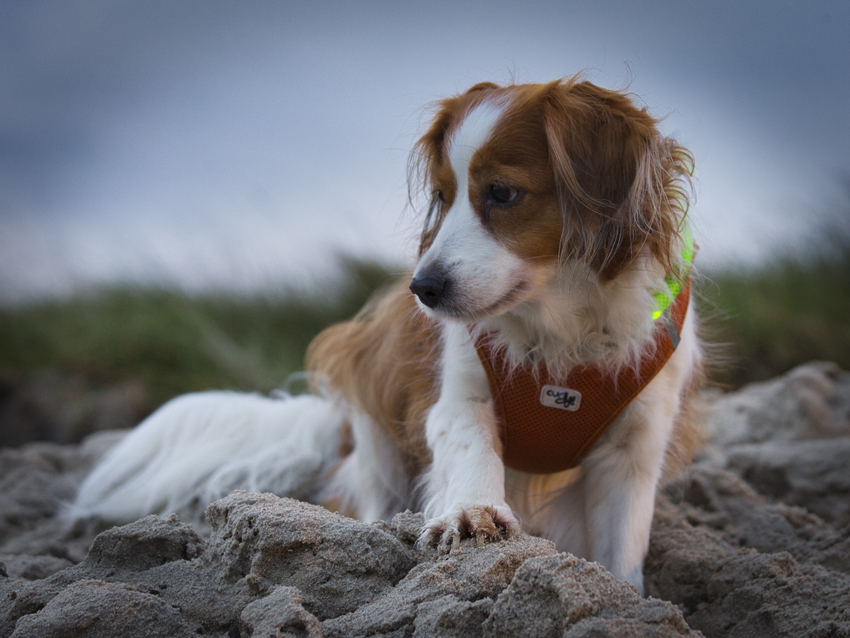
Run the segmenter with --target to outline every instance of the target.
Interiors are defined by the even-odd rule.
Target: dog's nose
[[[420,277],[414,277],[409,285],[409,289],[418,297],[423,304],[430,308],[434,308],[439,303],[441,295],[445,289],[446,281],[445,277],[439,275],[430,274]]]

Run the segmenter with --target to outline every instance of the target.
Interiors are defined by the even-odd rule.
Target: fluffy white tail
[[[229,392],[205,392],[178,397],[161,407],[104,456],[84,481],[68,514],[73,519],[95,517],[119,523],[132,521],[152,513],[162,514],[177,511],[192,505],[202,506],[238,488],[254,491],[267,491],[306,500],[315,500],[327,480],[328,473],[338,464],[344,415],[332,402],[317,396],[274,398]]]

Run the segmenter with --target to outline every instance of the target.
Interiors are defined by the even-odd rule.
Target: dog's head
[[[687,151],[659,133],[656,120],[634,104],[628,96],[574,78],[547,84],[499,86],[489,83],[478,84],[462,95],[443,100],[429,129],[417,144],[414,159],[432,199],[420,245],[420,257],[410,288],[429,313],[468,321],[501,314],[533,299],[568,266],[578,266],[602,283],[615,279],[643,254],[672,271],[687,203],[686,188],[691,161]]]

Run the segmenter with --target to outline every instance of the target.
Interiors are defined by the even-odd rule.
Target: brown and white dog
[[[367,521],[385,519],[406,508],[425,511],[424,539],[450,548],[465,536],[484,541],[523,530],[553,539],[558,548],[598,562],[641,589],[656,489],[666,467],[688,457],[696,439],[686,402],[700,374],[702,356],[691,308],[679,329],[678,346],[660,370],[625,407],[575,468],[541,474],[506,468],[493,392],[475,345],[482,334],[510,369],[535,375],[543,365],[556,378],[590,365],[608,375],[639,374],[642,359],[654,356],[659,323],[653,318],[659,294],[670,295],[670,282],[684,276],[690,154],[658,131],[657,122],[626,95],[575,78],[538,85],[477,84],[464,94],[440,101],[434,120],[416,147],[412,166],[432,199],[413,277],[376,297],[354,320],[324,330],[309,348],[307,365],[315,394],[281,399],[222,392],[186,395],[161,408],[104,458],[83,485],[70,514],[121,521],[209,501],[237,487],[266,490],[332,505]]]

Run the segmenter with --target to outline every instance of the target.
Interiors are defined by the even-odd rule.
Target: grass
[[[89,388],[106,388],[126,380],[140,380],[144,385],[151,410],[173,396],[190,391],[218,388],[267,392],[281,385],[290,373],[301,370],[304,351],[313,336],[325,326],[353,316],[373,290],[387,281],[389,272],[378,264],[349,261],[341,281],[312,296],[290,294],[275,298],[210,294],[190,296],[171,290],[131,287],[105,289],[63,300],[48,301],[0,310],[0,378],[23,384],[45,370],[84,377]],[[732,388],[782,373],[798,364],[815,359],[831,360],[850,370],[850,234],[833,233],[835,239],[796,257],[782,258],[758,267],[728,269],[710,272],[700,300],[710,342],[720,343],[723,362],[714,373],[714,380]]]
[[[720,364],[713,373],[714,380],[733,388],[749,382],[763,380],[784,372],[797,365],[812,360],[836,361],[843,369],[850,369],[850,232],[833,227],[801,254],[777,258],[762,266],[745,268],[728,268],[710,273],[703,291],[702,314],[707,317],[707,339],[718,344]]]
[[[352,317],[373,291],[389,279],[386,269],[375,263],[348,261],[341,281],[312,296],[289,293],[278,298],[212,294],[189,296],[173,290],[129,286],[103,289],[64,300],[55,300],[0,310],[0,372],[23,381],[47,369],[83,376],[91,387],[105,387],[130,379],[142,380],[152,408],[179,393],[215,388],[266,392],[282,385],[289,374],[301,369],[305,348],[316,333],[328,325]]]

